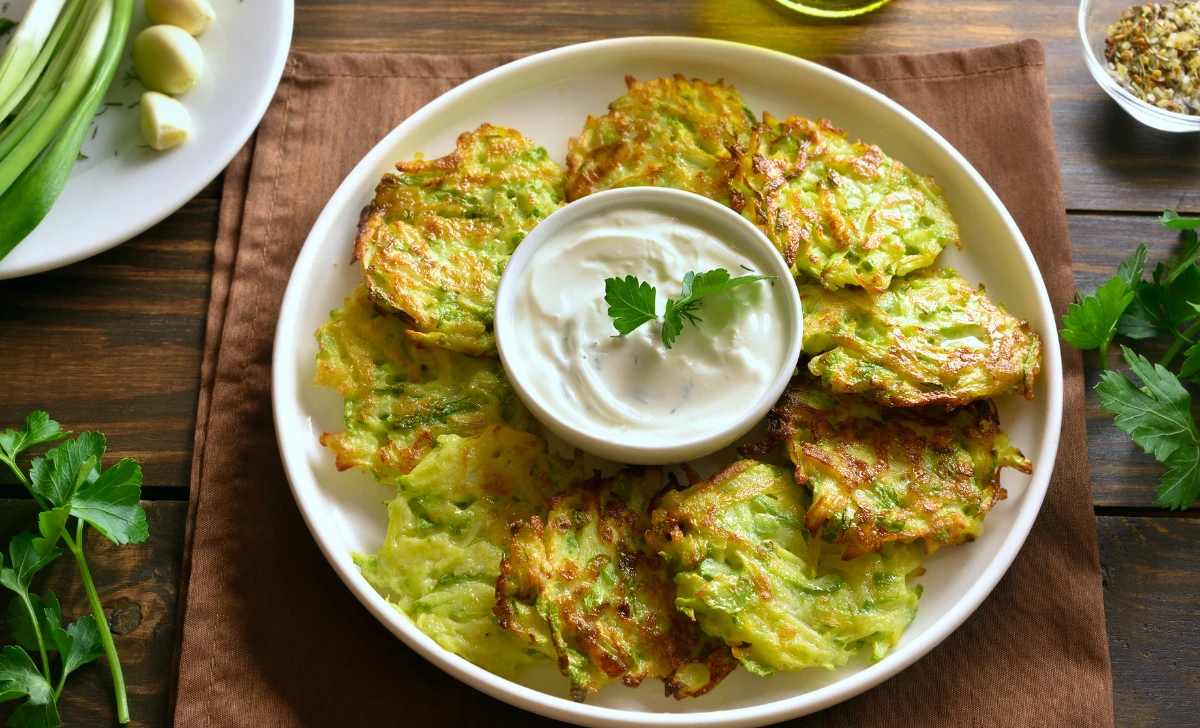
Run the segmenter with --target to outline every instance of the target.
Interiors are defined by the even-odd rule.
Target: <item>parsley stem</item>
[[[1160,366],[1167,367],[1176,354],[1186,346],[1194,343],[1193,337],[1200,333],[1200,321],[1198,321],[1182,333],[1176,331],[1176,339],[1164,355],[1160,362]]]
[[[1200,246],[1197,246],[1185,259],[1181,260],[1171,272],[1167,276],[1161,285],[1165,287],[1172,283],[1186,270],[1195,263],[1200,256]],[[1189,231],[1190,243],[1195,245],[1196,241],[1196,233],[1193,231]]]
[[[48,682],[51,678],[50,665],[44,639],[39,626],[39,621],[33,608],[28,592],[20,596],[29,614],[37,641],[44,673]],[[1,454],[0,459],[4,461],[16,475],[23,485],[43,510],[48,510],[37,494],[33,490],[30,482],[12,460]]]
[[[30,617],[32,626],[36,637],[43,667],[43,672],[48,682],[51,678],[50,665],[44,639],[40,629],[38,618],[33,608],[29,593],[25,591],[20,597]]]
[[[42,510],[50,510],[50,508],[36,492],[32,489],[32,485],[21,470],[17,466],[15,462],[4,455],[0,453],[0,460],[7,464],[12,472],[16,475],[18,479],[38,504]]]
[[[1110,343],[1110,340],[1104,340],[1099,347],[1099,353],[1101,369],[1101,372],[1108,371],[1108,351]]]
[[[130,721],[125,685],[121,666],[111,632],[90,573],[83,550],[84,536],[84,521],[77,519],[76,539],[72,539],[69,533],[63,531],[62,538],[75,557],[101,639],[112,677],[117,707],[118,722],[124,724]]]
[[[65,681],[68,673],[64,670],[60,673],[60,677],[56,687],[54,691],[54,698],[56,702],[57,702],[65,685]]]

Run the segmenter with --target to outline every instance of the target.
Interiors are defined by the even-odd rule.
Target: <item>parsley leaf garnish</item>
[[[605,301],[609,304],[608,315],[613,318],[614,327],[622,335],[626,335],[647,322],[656,319],[656,289],[645,282],[640,283],[635,276],[630,275],[625,278],[606,278],[605,283]]]
[[[1062,338],[1080,349],[1100,349],[1102,374],[1096,389],[1103,409],[1115,415],[1115,425],[1168,469],[1157,487],[1155,504],[1172,509],[1191,507],[1200,495],[1200,430],[1191,414],[1191,397],[1181,381],[1200,382],[1200,242],[1200,219],[1180,217],[1174,210],[1165,210],[1159,220],[1168,228],[1183,232],[1182,251],[1155,266],[1150,280],[1144,280],[1147,252],[1142,244],[1093,295],[1081,296],[1063,318]],[[1108,370],[1106,352],[1115,335],[1137,340],[1166,336],[1174,341],[1156,365],[1123,345],[1122,352],[1131,374]],[[1177,375],[1167,368],[1180,351],[1185,355]]]
[[[120,662],[83,550],[85,531],[88,524],[118,545],[143,542],[148,534],[145,512],[139,507],[142,477],[140,466],[133,460],[123,459],[106,470],[100,465],[106,446],[104,435],[88,431],[31,461],[28,476],[18,465],[18,457],[31,446],[64,438],[68,434],[44,412],[35,412],[26,417],[21,429],[0,431],[0,463],[6,464],[39,505],[38,534],[22,533],[11,540],[7,565],[0,555],[0,584],[17,594],[9,606],[10,622],[17,645],[6,647],[0,655],[0,701],[27,698],[13,713],[9,725],[54,728],[60,724],[56,704],[68,675],[82,665],[105,654],[113,680],[119,722],[129,722],[128,704]],[[29,592],[33,575],[63,553],[58,544],[64,544],[76,561],[92,613],[63,628],[60,603],[49,591],[44,598]],[[50,652],[60,654],[57,680],[52,678]],[[41,669],[29,656],[30,651],[40,657]]]
[[[60,424],[50,419],[46,412],[36,411],[27,416],[20,431],[9,429],[0,434],[0,451],[10,460],[15,461],[16,457],[26,449],[34,445],[59,439],[69,434],[61,430]]]
[[[720,268],[702,273],[688,272],[683,278],[680,299],[668,299],[664,313],[661,336],[665,348],[670,349],[683,329],[684,319],[696,325],[702,321],[697,312],[700,301],[706,297],[744,284],[762,280],[774,280],[776,276],[749,275],[732,278],[727,270]],[[656,308],[656,289],[645,282],[641,282],[634,276],[630,275],[623,278],[605,278],[605,300],[609,306],[608,313],[620,335],[626,335],[649,321],[657,319]]]
[[[1158,264],[1153,272],[1151,281],[1138,281],[1135,290],[1135,299],[1117,326],[1117,333],[1130,338],[1142,339],[1160,335],[1180,336],[1190,323],[1200,315],[1189,302],[1200,302],[1200,270],[1194,263],[1196,253],[1200,253],[1200,245],[1196,250],[1191,252],[1191,259],[1185,264],[1175,258]]]
[[[1124,359],[1143,386],[1139,388],[1125,374],[1106,370],[1096,388],[1103,410],[1116,415],[1115,424],[1148,453],[1169,468],[1157,490],[1156,504],[1173,509],[1190,507],[1200,494],[1200,432],[1191,416],[1191,397],[1172,373],[1161,365],[1154,364],[1123,345]]]
[[[1193,381],[1197,381],[1197,375],[1200,375],[1200,343],[1196,343],[1185,351],[1185,359],[1181,367],[1179,375],[1181,379]]]
[[[24,649],[11,645],[4,648],[0,658],[0,701],[28,697],[27,701],[18,707],[9,718],[9,726],[25,726],[29,728],[57,728],[61,722],[56,706],[54,690],[49,681],[39,671]]]
[[[1166,209],[1162,214],[1158,220],[1167,227],[1176,230],[1188,230],[1200,228],[1200,218],[1186,218],[1182,217],[1174,210]]]
[[[1078,303],[1072,303],[1062,320],[1064,327],[1060,332],[1063,339],[1082,350],[1100,349],[1102,357],[1106,356],[1107,349],[1115,334],[1118,321],[1134,299],[1134,292],[1128,283],[1119,276],[1114,276],[1097,290],[1094,295],[1082,297]]]
[[[1116,275],[1111,278],[1090,296],[1077,296],[1078,301],[1071,304],[1062,320],[1064,327],[1060,332],[1064,340],[1082,350],[1099,349],[1102,361],[1107,361],[1107,352],[1114,336],[1120,332],[1120,322],[1127,317],[1126,312],[1135,301],[1135,291],[1141,283],[1148,248],[1143,244],[1126,260],[1119,264]]]
[[[1131,289],[1136,287],[1142,280],[1147,254],[1147,248],[1144,243],[1140,245],[1129,258],[1118,265],[1117,274]]]

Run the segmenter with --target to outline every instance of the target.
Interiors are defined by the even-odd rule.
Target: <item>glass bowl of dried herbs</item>
[[[1200,132],[1200,2],[1177,0],[1131,4],[1132,0],[1082,0],[1078,20],[1086,64],[1098,83],[1123,109],[1140,122],[1156,129],[1172,132]]]

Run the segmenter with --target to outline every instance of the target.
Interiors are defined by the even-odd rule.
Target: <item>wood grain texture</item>
[[[187,506],[184,502],[142,502],[148,517],[149,539],[143,544],[117,547],[94,531],[89,532],[85,547],[90,570],[113,631],[126,682],[132,720],[130,726],[170,726],[167,702],[171,679],[171,663],[175,642],[176,599],[182,558],[183,530]],[[64,722],[70,726],[117,726],[109,669],[103,657],[70,675],[59,706]],[[68,552],[35,577],[34,588],[41,594],[47,589],[53,591],[63,605],[64,621],[90,613],[73,559]],[[5,550],[13,534],[29,528],[36,517],[36,505],[30,500],[0,500],[0,542]],[[0,720],[6,720],[14,704],[0,704]],[[6,590],[0,598],[0,607],[7,608],[9,594]],[[5,625],[0,631],[7,645],[9,633]]]
[[[1200,208],[1200,135],[1174,135],[1151,131],[1129,118],[1104,94],[1087,69],[1076,27],[1078,0],[1015,0],[986,2],[979,0],[898,0],[870,15],[851,21],[823,21],[806,18],[769,0],[614,0],[602,3],[583,3],[572,0],[499,0],[453,3],[431,0],[373,4],[366,0],[297,0],[295,49],[326,52],[340,50],[438,52],[538,51],[584,41],[636,35],[691,35],[744,42],[807,57],[839,53],[877,53],[945,50],[1006,42],[1033,36],[1046,45],[1048,78],[1068,210],[1147,211],[1170,207],[1194,211]]]
[[[15,426],[33,408],[45,409],[72,431],[101,430],[109,439],[109,455],[139,459],[148,485],[186,486],[190,465],[199,372],[216,228],[218,199],[197,198],[169,218],[131,241],[88,260],[45,274],[0,282],[0,428]],[[2,473],[0,483],[15,483],[10,474]]]
[[[1200,519],[1099,517],[1097,527],[1103,573],[1118,726],[1190,725],[1200,710],[1200,679],[1194,667],[1200,663],[1200,641],[1185,636],[1195,634],[1196,599],[1200,591]],[[175,641],[175,611],[186,504],[179,502],[146,502],[151,537],[145,544],[118,548],[99,538],[89,538],[89,558],[103,603],[109,608],[130,693],[132,726],[168,726],[167,702],[170,660]],[[64,693],[63,716],[69,726],[116,726],[108,670],[102,659],[73,675]],[[86,599],[77,585],[73,562],[64,557],[36,578],[37,590],[53,589],[72,618],[86,612]],[[0,500],[0,543],[6,544],[14,533],[31,525],[34,512],[30,501]],[[12,707],[0,706],[0,721]],[[396,649],[407,649],[397,640]]]
[[[1200,714],[1200,641],[1195,638],[1200,588],[1200,519],[1124,518],[1098,518],[1097,523],[1113,675],[1115,724],[1122,727],[1195,725]]]

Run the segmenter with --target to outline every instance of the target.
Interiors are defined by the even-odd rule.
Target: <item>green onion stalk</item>
[[[60,195],[78,155],[91,122],[115,74],[129,29],[133,0],[34,0],[0,60],[0,258],[4,257],[42,221]]]

